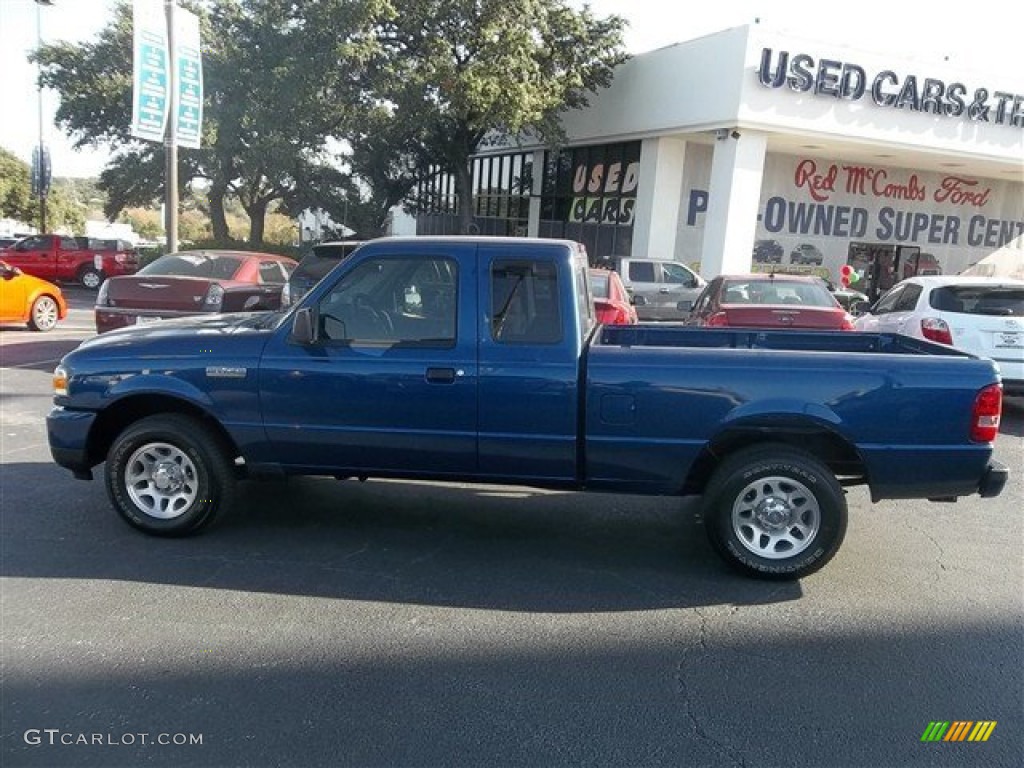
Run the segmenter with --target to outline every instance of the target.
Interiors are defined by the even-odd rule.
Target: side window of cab
[[[450,258],[382,257],[368,259],[346,273],[320,302],[317,309],[318,337],[324,343],[339,345],[369,344],[375,346],[453,348],[457,338],[457,302],[458,268],[456,261]]]
[[[49,247],[50,237],[43,235],[38,235],[25,238],[16,245],[14,249],[16,251],[23,252],[40,250],[44,250]]]
[[[492,340],[504,344],[558,344],[563,340],[563,334],[557,265],[553,262],[499,259],[492,264],[490,278],[490,315]]]

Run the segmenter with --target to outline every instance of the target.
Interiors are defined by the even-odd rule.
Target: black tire
[[[38,297],[31,307],[28,324],[29,329],[33,331],[46,332],[51,330],[56,326],[59,319],[59,310],[57,302],[52,296],[44,294]]]
[[[116,438],[107,455],[106,468],[106,485],[109,496],[118,513],[132,526],[148,534],[159,536],[181,536],[196,533],[210,525],[230,507],[233,498],[235,475],[231,458],[216,435],[195,419],[176,413],[145,418],[131,425]]]
[[[77,281],[90,290],[97,290],[104,280],[104,276],[102,272],[98,270],[93,266],[84,266],[79,271],[77,277]]]
[[[769,580],[790,580],[802,578],[820,569],[835,555],[845,536],[848,514],[844,492],[832,472],[814,456],[782,444],[767,444],[742,450],[727,458],[715,472],[705,493],[703,513],[706,530],[712,545],[729,564],[746,575]]]

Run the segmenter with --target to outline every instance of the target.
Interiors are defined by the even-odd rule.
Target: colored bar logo
[[[974,742],[988,741],[998,721],[931,721],[926,728],[920,739],[921,742],[961,742],[965,741]]]

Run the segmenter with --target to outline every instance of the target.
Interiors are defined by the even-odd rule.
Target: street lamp
[[[47,232],[46,211],[46,200],[49,189],[49,165],[43,139],[43,105],[41,75],[41,63],[38,56],[42,46],[41,25],[41,6],[53,6],[53,0],[35,0],[37,7],[37,81],[38,103],[38,125],[39,135],[38,156],[36,168],[40,206],[40,235]]]

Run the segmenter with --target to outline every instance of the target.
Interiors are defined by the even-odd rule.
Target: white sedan
[[[1024,280],[1008,278],[955,276],[918,276],[901,281],[882,296],[870,310],[856,318],[855,327],[858,331],[896,333],[949,345],[960,350],[995,361],[999,367],[1006,394],[1024,394]]]

